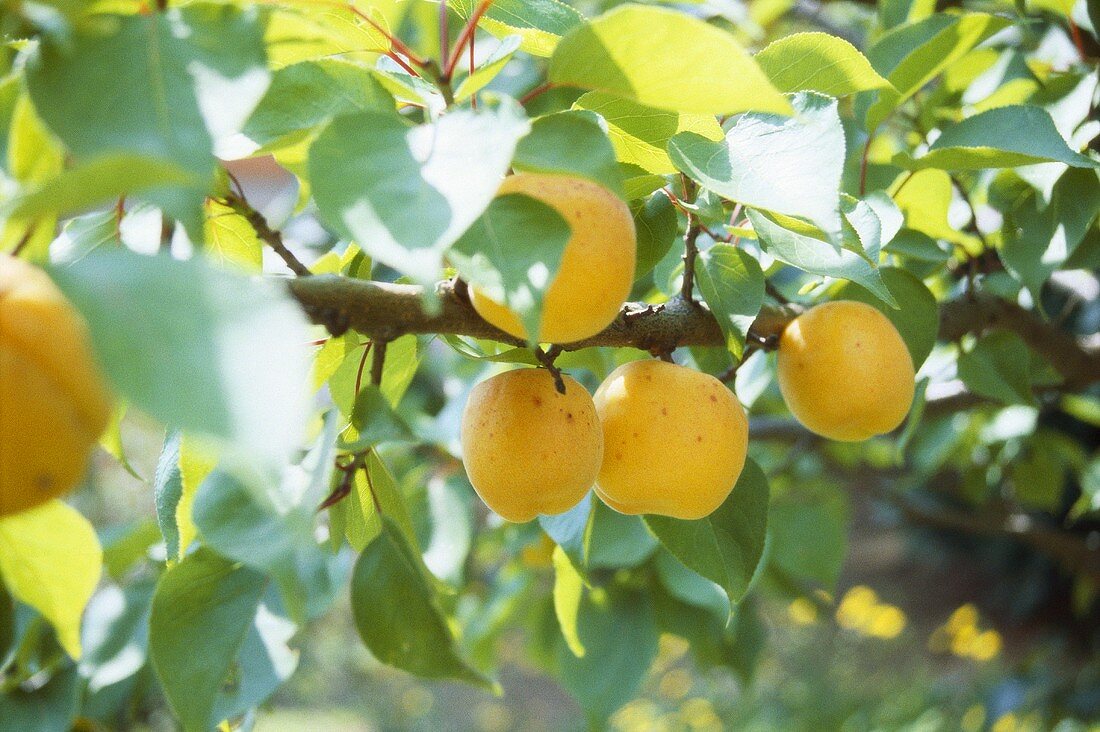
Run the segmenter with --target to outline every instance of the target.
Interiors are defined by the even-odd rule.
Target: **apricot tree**
[[[162,698],[187,732],[243,727],[297,667],[296,634],[332,613],[348,614],[376,660],[424,678],[457,680],[499,691],[494,650],[506,629],[525,626],[530,656],[571,692],[594,727],[635,696],[664,632],[687,639],[699,667],[724,666],[748,680],[766,644],[760,608],[769,597],[830,605],[843,559],[850,496],[867,492],[906,520],[953,532],[1008,539],[1054,563],[1073,585],[1080,612],[1092,608],[1100,582],[1100,554],[1088,534],[1100,508],[1097,444],[1053,425],[1100,426],[1098,97],[1095,1],[855,2],[635,3],[544,0],[7,0],[0,14],[0,729],[61,730],[82,722],[123,729]],[[133,523],[109,526],[111,495],[138,484],[144,511]],[[139,428],[164,436],[157,464],[141,468]]]

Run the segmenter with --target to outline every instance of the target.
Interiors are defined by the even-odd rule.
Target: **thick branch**
[[[448,281],[437,286],[435,309],[425,306],[423,288],[325,275],[299,278],[288,282],[289,289],[315,321],[322,325],[337,320],[371,338],[390,340],[406,334],[454,334],[494,340],[519,346],[524,343],[484,321],[471,307],[463,289]],[[972,298],[965,296],[941,305],[940,338],[948,341],[991,328],[1003,328],[1016,333],[1065,377],[1068,389],[1080,389],[1100,379],[1100,353],[1083,348],[1073,336],[1015,304],[991,296],[981,295]],[[617,318],[602,332],[585,340],[562,345],[564,351],[596,346],[631,347],[652,352],[666,352],[681,346],[722,346],[725,342],[716,320],[705,305],[689,303],[678,297],[659,305],[627,303]],[[760,340],[774,340],[800,309],[794,305],[764,308],[752,326],[752,334]]]

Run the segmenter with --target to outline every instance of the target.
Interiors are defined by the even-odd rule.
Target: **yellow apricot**
[[[899,426],[908,413],[914,394],[914,366],[905,342],[888,318],[872,306],[854,301],[834,301],[813,307],[789,323],[781,336],[778,351],[778,380],[784,400],[794,417],[810,431],[835,440],[858,441],[889,432]]]
[[[476,385],[471,391],[462,416],[461,435],[464,465],[471,484],[487,506],[507,520],[517,522],[530,521],[538,515],[562,513],[576,505],[592,486],[599,468],[603,446],[602,435],[591,396],[578,382],[564,374],[565,394],[557,393],[552,375],[544,369],[519,369],[499,374]]]
[[[636,235],[632,216],[626,204],[611,191],[590,180],[564,175],[521,173],[506,178],[497,195],[524,194],[553,207],[571,227],[572,234],[563,252],[559,268],[544,294],[538,342],[567,343],[583,339],[599,333],[614,320],[631,290],[636,261]],[[526,329],[516,313],[475,287],[471,289],[471,304],[485,320],[516,337],[527,338]]]
[[[736,395],[714,377],[683,366],[655,360],[630,362],[615,369],[597,389],[594,399],[604,435],[604,459],[597,479],[596,492],[609,507],[626,514],[659,514],[682,519],[702,519],[719,507],[731,492],[745,464],[748,440],[748,420]]]
[[[108,423],[113,406],[93,355],[86,323],[41,269],[8,255],[0,255],[0,516],[26,510],[70,491],[83,477],[91,450]]]

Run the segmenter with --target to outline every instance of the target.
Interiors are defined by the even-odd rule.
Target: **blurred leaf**
[[[456,586],[461,585],[465,574],[465,565],[474,541],[474,510],[471,498],[473,491],[465,477],[459,472],[445,479],[434,477],[429,480],[427,486],[428,510],[431,522],[431,534],[423,555],[424,563],[435,576]]]
[[[593,728],[601,728],[608,717],[617,709],[635,696],[642,680],[657,652],[658,634],[650,598],[644,593],[613,588],[595,590],[584,594],[578,607],[577,618],[577,638],[586,651],[581,659],[574,655],[563,640],[556,651],[558,678],[568,691],[578,700]]]
[[[310,148],[309,172],[317,205],[323,218],[338,231],[354,240],[374,259],[423,282],[434,282],[441,272],[441,256],[489,206],[512,159],[517,141],[529,131],[530,125],[516,104],[507,102],[494,109],[452,111],[434,124],[411,126],[395,113],[370,112],[339,117],[327,126]]]
[[[349,428],[341,435],[337,443],[338,449],[351,452],[358,452],[383,442],[392,441],[410,441],[414,438],[408,426],[394,411],[378,387],[368,383],[360,391],[356,399]]]
[[[155,585],[153,581],[142,579],[123,588],[110,585],[101,588],[89,603],[83,634],[85,653],[78,666],[81,677],[87,681],[88,698],[81,712],[89,716],[98,694],[110,694],[113,688],[123,687],[127,681],[131,681],[146,668],[148,657],[148,615]]]
[[[553,552],[554,581],[553,596],[555,612],[563,636],[570,651],[578,658],[585,656],[585,649],[578,632],[578,618],[584,590],[584,582],[582,577],[559,545]]]
[[[549,76],[550,82],[601,91],[636,101],[646,106],[697,114],[728,114],[750,110],[783,114],[789,113],[790,107],[749,55],[731,35],[684,13],[668,9],[624,4],[573,30],[557,45],[550,63]]]
[[[163,575],[156,588],[150,616],[149,639],[150,657],[167,697],[186,732],[206,732],[225,719],[238,716],[266,699],[294,670],[298,657],[285,646],[294,628],[262,602],[268,581],[260,572],[230,562],[204,547],[187,557]]]
[[[895,325],[907,346],[915,368],[919,369],[935,346],[939,325],[939,313],[936,299],[922,281],[906,270],[892,267],[879,268],[879,273],[899,306],[893,308],[863,288],[851,283],[844,283],[833,294],[834,299],[859,301],[876,307]]]
[[[875,130],[889,114],[945,69],[987,38],[1011,23],[1008,19],[981,13],[963,13],[958,15],[936,14],[914,23],[897,27],[879,37],[867,53],[867,58],[878,73],[889,81],[893,88],[877,91],[877,100],[869,108],[866,118],[866,129]]]
[[[81,616],[99,581],[102,570],[102,549],[92,526],[79,512],[58,500],[53,500],[33,509],[0,518],[0,574],[14,598],[34,608],[54,626],[59,642],[69,656],[77,660],[81,654],[80,630]]]
[[[768,520],[770,540],[770,560],[780,572],[792,577],[808,579],[831,591],[836,584],[847,552],[848,522],[848,506],[843,494],[819,489],[814,491],[792,493],[772,502]]]
[[[585,567],[586,538],[588,534],[588,529],[594,509],[599,502],[590,491],[575,507],[564,513],[556,515],[541,515],[536,518],[542,528],[566,554],[577,569]]]
[[[658,262],[669,252],[678,233],[678,223],[675,208],[666,195],[658,194],[649,197],[644,202],[633,207],[633,216],[637,238],[637,256],[634,280],[638,280],[651,272]]]
[[[552,54],[560,38],[585,20],[580,13],[565,3],[558,0],[496,0],[490,6],[479,22],[479,26],[498,37],[514,34],[518,34],[522,40],[521,49],[534,56],[547,57]],[[464,21],[470,17],[478,0],[453,0],[448,4]]]
[[[878,74],[864,56],[847,41],[824,32],[806,32],[789,35],[774,41],[753,57],[778,90],[784,92],[813,91],[833,97],[842,97],[856,92],[890,87],[889,83]]]
[[[678,560],[671,552],[665,550],[658,553],[655,558],[655,566],[661,582],[671,595],[682,601],[697,607],[705,609],[723,619],[729,618],[730,604],[726,592],[720,584],[707,579]]]
[[[645,518],[646,523],[667,549],[687,567],[721,586],[726,593],[731,608],[744,597],[762,557],[767,534],[769,493],[767,480],[762,470],[753,460],[749,459],[728,498],[708,517],[693,522],[653,515]]]
[[[864,287],[874,295],[893,307],[897,307],[897,303],[882,279],[877,268],[860,255],[843,248],[838,252],[824,241],[786,229],[759,212],[750,209],[747,214],[762,244],[768,253],[783,262],[812,274],[846,279]]]
[[[639,516],[631,516],[618,513],[599,500],[594,500],[591,515],[584,538],[584,570],[604,568],[611,569],[639,566],[657,549],[658,543]]]
[[[67,261],[78,260],[100,247],[114,248],[122,246],[120,235],[121,222],[117,213],[114,209],[93,212],[67,220],[63,228],[64,236],[68,238],[71,248],[65,257]]]
[[[249,274],[261,274],[263,266],[263,243],[248,220],[228,207],[209,199],[206,204],[206,217],[204,223],[203,252],[218,264],[228,269]]]
[[[699,252],[696,267],[696,280],[704,300],[714,314],[725,336],[727,348],[736,360],[741,358],[747,333],[762,305],[765,292],[764,275],[757,260],[747,253],[731,245],[719,243]]]
[[[574,109],[586,110],[599,114],[607,124],[608,132],[619,162],[636,165],[647,172],[664,175],[678,172],[667,154],[667,145],[670,138],[680,132],[694,132],[709,140],[720,141],[725,135],[714,116],[702,114],[683,114],[644,106],[633,101],[599,91],[583,94],[574,105]]]
[[[102,16],[99,23],[84,25],[67,46],[45,41],[27,70],[27,85],[39,114],[81,162],[109,153],[140,155],[174,164],[198,180],[143,191],[142,196],[184,224],[194,241],[201,238],[201,205],[214,171],[213,145],[236,134],[270,83],[259,11],[209,4],[198,4],[164,13],[124,16]]]
[[[156,522],[148,519],[137,519],[127,523],[114,525],[100,531],[99,537],[103,547],[103,563],[109,575],[117,581],[123,582],[127,573],[137,564],[148,557],[150,549],[163,538]]]
[[[387,111],[394,109],[395,101],[368,69],[360,65],[337,59],[320,59],[288,65],[275,71],[269,88],[244,126],[243,133],[259,145],[266,146],[283,138],[295,139],[303,133],[340,115],[371,110]]]
[[[170,426],[222,438],[251,458],[281,464],[298,445],[306,421],[307,325],[296,303],[271,284],[228,274],[197,259],[178,261],[163,256],[147,257],[124,251],[97,252],[67,267],[52,269],[51,276],[87,319],[99,358],[120,396]]]
[[[404,532],[405,540],[414,548],[418,547],[417,537],[403,494],[390,472],[375,452],[371,451],[366,460],[366,469],[357,472],[352,483],[352,491],[348,497],[329,508],[333,533],[345,535],[353,549],[360,552],[381,532],[382,523],[374,504],[372,494],[376,497],[384,515]]]
[[[29,692],[17,686],[12,690],[0,695],[0,718],[8,729],[24,732],[54,732],[71,729],[79,708],[81,685],[75,667],[69,667],[51,676],[41,687]]]
[[[1018,105],[995,108],[975,115],[945,129],[929,147],[925,154],[914,159],[904,152],[894,157],[894,164],[913,170],[932,168],[948,170],[975,170],[989,168],[1013,167],[1044,162],[1060,162],[1079,168],[1098,168],[1100,163],[1070,149],[1055,127],[1048,113],[1040,107]]]
[[[569,224],[552,206],[525,195],[507,194],[494,199],[485,212],[455,244],[448,258],[468,284],[482,289],[491,299],[504,303],[519,316],[531,341],[537,341],[541,332],[543,296],[556,275],[565,248],[572,234]]]
[[[104,433],[100,436],[99,443],[102,448],[113,457],[128,474],[138,480],[144,481],[143,477],[139,475],[129,461],[122,438],[121,423],[127,411],[126,404],[115,404],[110,423]]]
[[[958,375],[971,391],[976,394],[1008,404],[1035,404],[1035,398],[1032,392],[1030,363],[1032,354],[1025,342],[1016,334],[1005,331],[995,331],[982,336],[969,351],[961,354],[958,359]]]
[[[845,142],[836,100],[806,91],[790,97],[795,113],[791,118],[755,113],[740,116],[723,141],[715,142],[692,132],[679,133],[669,140],[669,154],[675,166],[709,190],[728,200],[767,211],[807,219],[836,239],[840,236],[839,191],[845,156]]]
[[[587,178],[622,196],[623,188],[620,170],[612,143],[594,115],[583,111],[567,111],[544,116],[534,120],[529,134],[518,142],[513,165],[517,171],[568,174]]]
[[[279,489],[251,490],[235,477],[217,470],[202,483],[194,504],[194,519],[205,545],[227,558],[260,570],[277,581],[291,618],[299,622],[322,615],[334,600],[344,578],[340,558],[322,549],[317,543],[314,530],[315,503],[307,502],[306,494],[300,494],[300,501],[289,495],[279,495]],[[330,448],[326,457],[332,460]]]
[[[351,587],[351,600],[357,629],[367,647],[378,660],[422,677],[435,679],[450,678],[493,689],[494,683],[463,661],[458,654],[450,627],[424,574],[420,558],[409,545],[397,525],[389,517],[383,517],[380,532],[365,548],[354,569]]]

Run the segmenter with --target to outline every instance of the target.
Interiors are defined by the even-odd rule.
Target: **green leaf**
[[[399,115],[373,112],[339,117],[327,126],[310,148],[309,169],[314,195],[322,217],[340,233],[354,239],[374,259],[425,283],[440,275],[442,255],[489,206],[511,162],[517,141],[531,129],[518,106],[510,101],[495,109],[452,111],[432,125],[409,126]]]
[[[336,444],[341,451],[358,452],[386,441],[413,441],[413,435],[407,424],[398,416],[377,386],[369,384],[362,387],[356,398],[351,417],[351,424]]]
[[[668,197],[664,195],[653,195],[640,204],[635,204],[632,210],[637,239],[637,255],[634,280],[638,280],[651,272],[657,263],[661,261],[670,250],[678,234],[678,223],[675,208]]]
[[[895,156],[894,164],[913,170],[936,168],[946,170],[972,170],[1011,167],[1047,162],[1060,162],[1079,168],[1100,168],[1100,163],[1072,150],[1058,132],[1048,112],[1040,107],[1018,105],[995,108],[970,117],[948,128],[934,141],[925,154],[915,159],[904,153]]]
[[[845,141],[836,100],[808,92],[791,97],[795,115],[789,118],[762,114],[748,114],[741,116],[720,143],[690,132],[676,134],[669,142],[669,154],[676,167],[707,189],[728,200],[767,211],[806,219],[837,239],[840,235],[839,192],[845,157]]]
[[[382,530],[382,521],[375,507],[372,495],[376,497],[384,515],[404,532],[405,540],[414,548],[418,547],[417,535],[405,499],[393,476],[375,452],[371,451],[367,458],[366,470],[357,472],[352,483],[352,491],[347,498],[330,508],[334,533],[344,533],[353,549],[361,552]]]
[[[61,501],[53,500],[30,510],[0,518],[0,575],[14,598],[34,608],[54,626],[60,645],[74,660],[81,656],[80,626],[82,614],[100,579],[102,568],[102,549],[91,524],[78,512]]]
[[[70,248],[63,258],[68,261],[78,260],[100,247],[112,248],[122,246],[120,235],[120,222],[116,210],[99,211],[69,219],[64,226],[64,236],[69,239]]]
[[[868,130],[875,130],[889,114],[945,69],[987,38],[1010,24],[1008,19],[981,13],[966,13],[957,15],[937,14],[912,24],[900,26],[881,36],[869,50],[866,56],[876,71],[890,82],[893,88],[880,90],[876,100],[868,110],[866,124]]]
[[[414,553],[401,531],[389,517],[383,517],[381,531],[364,549],[354,569],[351,584],[351,600],[356,626],[366,646],[378,660],[422,677],[435,679],[450,678],[468,682],[489,689],[495,688],[493,682],[467,664],[458,654],[454,637],[425,573],[420,556]]]
[[[544,293],[556,274],[571,231],[569,225],[553,207],[527,196],[518,194],[508,194],[494,199],[485,213],[452,248],[449,258],[462,277],[472,285],[483,289],[489,297],[506,303],[520,318],[528,334],[541,334],[542,305]]]
[[[207,549],[200,549],[166,572],[159,581],[153,598],[149,623],[149,647],[151,660],[170,704],[187,732],[204,732],[262,702],[294,670],[298,657],[285,646],[293,627],[262,602],[268,581],[261,573],[225,559]]]
[[[765,282],[764,275],[757,260],[745,252],[729,244],[718,243],[700,252],[696,265],[696,280],[704,300],[716,317],[726,339],[726,346],[736,360],[741,358],[747,333],[762,305],[765,292]]]
[[[718,141],[723,139],[724,134],[714,115],[684,114],[644,106],[636,102],[599,91],[585,93],[574,104],[574,108],[590,111],[600,115],[607,124],[607,131],[619,162],[635,165],[651,173],[665,175],[677,172],[666,150],[669,139],[680,132],[694,132],[709,140]]]
[[[126,153],[111,153],[87,159],[75,167],[47,180],[26,194],[11,201],[10,216],[17,219],[35,219],[49,214],[72,215],[122,196],[139,196],[169,187],[194,187],[203,183],[194,174],[167,160]]]
[[[583,552],[583,566],[585,570],[598,569],[614,569],[636,567],[648,559],[657,548],[658,542],[647,529],[641,517],[622,514],[610,508],[601,501],[596,500],[593,504],[590,517],[584,537]]]
[[[1032,355],[1026,343],[1016,334],[1004,331],[993,331],[980,338],[971,350],[960,355],[958,359],[958,376],[973,393],[1008,404],[1034,404],[1030,364]]]
[[[555,578],[553,592],[554,608],[562,634],[570,651],[578,658],[585,656],[585,649],[578,632],[578,622],[581,603],[583,599],[584,582],[582,577],[560,546],[554,548],[552,559]]]
[[[563,2],[556,0],[494,0],[479,22],[479,26],[499,37],[518,33],[522,40],[521,49],[534,56],[547,57],[552,54],[561,37],[583,22],[584,18],[579,12]],[[453,0],[448,4],[463,20],[470,17],[477,0]]]
[[[724,620],[728,619],[730,612],[730,603],[725,590],[718,584],[690,569],[667,550],[663,550],[656,555],[654,564],[662,583],[674,597],[691,605],[705,609]]]
[[[806,32],[789,35],[773,42],[755,55],[755,59],[776,88],[782,92],[814,91],[833,97],[841,97],[857,92],[890,87],[890,83],[881,77],[862,54],[847,41],[823,32]]]
[[[897,307],[897,302],[883,281],[876,267],[863,257],[847,249],[838,252],[824,241],[786,229],[756,210],[749,210],[747,214],[764,248],[773,256],[781,261],[810,273],[850,280],[864,287],[877,297],[893,307]]]
[[[202,536],[205,545],[227,558],[260,570],[276,579],[291,617],[298,621],[315,618],[328,609],[344,579],[339,559],[319,546],[315,537],[314,522],[316,497],[307,492],[295,496],[285,495],[287,489],[269,488],[263,491],[252,490],[236,478],[222,471],[215,471],[202,483],[193,507],[194,521]],[[326,452],[326,466],[332,462],[330,447]]]
[[[749,459],[729,496],[717,510],[708,517],[695,521],[686,521],[660,516],[645,516],[646,523],[666,548],[687,567],[721,586],[727,595],[731,608],[743,598],[748,589],[762,557],[767,533],[769,494],[767,479],[758,465]]]
[[[1043,286],[1054,272],[1062,268],[1080,245],[1100,209],[1100,179],[1095,171],[1070,169],[1055,184],[1049,205],[1043,206],[1038,194],[1032,191],[1010,211],[1006,212],[1000,256],[1007,270],[1038,298]]]
[[[658,633],[650,599],[646,593],[602,588],[585,593],[579,605],[577,615],[577,638],[585,650],[584,657],[576,657],[564,642],[560,643],[556,654],[559,680],[580,703],[593,728],[602,728],[604,721],[617,709],[636,695],[641,682],[657,652]]]
[[[547,115],[533,121],[530,133],[521,140],[517,146],[513,166],[517,171],[570,174],[591,179],[619,195],[623,195],[622,177],[611,142],[594,115],[588,112],[572,111]]]
[[[213,144],[230,141],[261,98],[269,83],[260,13],[254,8],[245,10],[210,4],[197,4],[163,13],[126,16],[100,16],[100,23],[88,23],[65,46],[44,42],[27,70],[27,85],[38,112],[78,159],[84,161],[106,154],[131,153],[172,163],[196,177],[201,183],[149,190],[142,195],[185,225],[194,240],[200,240],[202,200],[214,172]]]
[[[847,553],[847,543],[849,510],[843,495],[827,490],[821,490],[815,493],[808,491],[789,494],[772,501],[768,522],[770,538],[769,545],[769,571],[776,570],[791,577],[808,579],[830,590],[836,585]]]
[[[883,267],[878,272],[898,304],[898,308],[892,307],[863,288],[851,283],[844,283],[834,292],[833,299],[859,301],[873,306],[881,311],[895,325],[906,344],[916,369],[920,368],[934,347],[938,335],[939,317],[938,306],[934,296],[919,278],[906,270],[890,267]]]
[[[19,687],[0,695],[0,717],[7,728],[21,732],[55,732],[72,728],[80,705],[83,682],[74,666],[55,674],[40,688],[28,692]]]
[[[274,71],[269,88],[244,126],[243,133],[257,144],[266,147],[283,138],[296,139],[301,133],[324,123],[339,115],[375,110],[382,111],[393,110],[395,103],[393,96],[386,91],[370,71],[362,66],[337,59],[320,59],[293,64]]]
[[[536,519],[542,528],[566,554],[575,567],[580,569],[585,567],[586,541],[588,530],[595,507],[599,504],[590,491],[576,506],[562,514],[554,515],[541,515]]]
[[[790,107],[749,55],[731,35],[686,14],[668,9],[625,4],[575,29],[558,44],[550,61],[549,79],[553,83],[601,91],[636,101],[645,106],[697,114],[729,114],[751,110],[781,114],[790,113]]]
[[[522,37],[518,35],[508,35],[500,43],[478,67],[460,83],[454,94],[456,101],[462,101],[471,97],[486,86],[499,74],[512,58],[521,45]]]
[[[97,354],[118,393],[134,405],[173,427],[224,439],[248,457],[282,463],[297,446],[303,434],[307,408],[308,330],[298,305],[268,283],[233,275],[197,260],[179,261],[164,257],[145,257],[126,251],[97,252],[67,267],[51,269],[51,275],[88,321]]]

